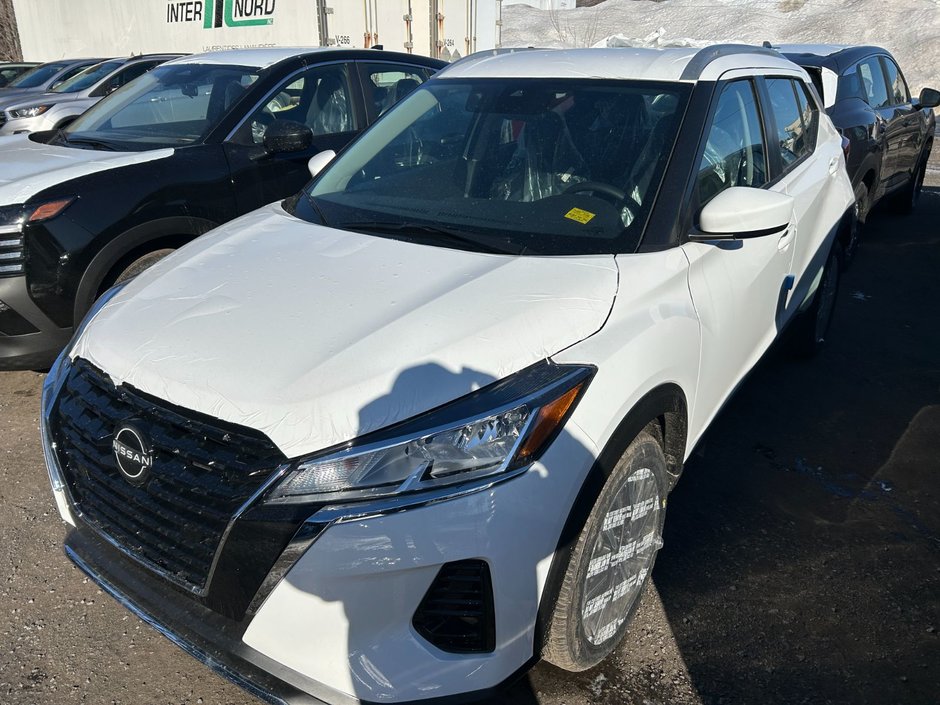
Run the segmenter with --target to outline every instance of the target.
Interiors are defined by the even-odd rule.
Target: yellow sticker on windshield
[[[582,224],[586,224],[594,218],[595,214],[580,208],[575,207],[567,212],[564,217],[573,220]]]

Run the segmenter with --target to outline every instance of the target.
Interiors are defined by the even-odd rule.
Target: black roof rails
[[[697,80],[706,67],[715,60],[727,56],[739,54],[759,54],[781,58],[781,54],[771,48],[740,44],[720,44],[706,47],[698,51],[689,62],[683,71],[680,80]]]

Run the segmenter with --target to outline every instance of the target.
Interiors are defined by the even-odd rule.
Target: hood
[[[169,157],[174,153],[173,149],[152,150],[144,152],[115,152],[47,145],[30,139],[29,135],[15,135],[0,138],[0,205],[21,204],[42,190],[63,182],[97,172]]]
[[[38,98],[44,94],[45,90],[42,86],[33,88],[17,88],[0,90],[0,109],[5,109],[8,107],[15,106],[25,101],[32,102],[31,98]]]
[[[567,348],[599,330],[609,314],[618,286],[614,256],[522,257],[474,253],[340,231],[300,221],[274,205],[232,222],[196,240],[139,276],[99,311],[73,347],[69,356],[84,358],[111,376],[116,384],[125,383],[168,402],[265,433],[289,458],[311,453],[433,409]]]

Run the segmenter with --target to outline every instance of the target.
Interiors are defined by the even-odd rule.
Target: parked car
[[[47,367],[70,338],[74,326],[105,289],[137,273],[172,250],[224,222],[266,204],[297,193],[310,178],[306,162],[321,149],[338,150],[395,101],[427,79],[443,62],[419,56],[371,50],[336,50],[288,48],[213,53],[183,58],[164,64],[101,102],[65,129],[8,138],[0,146],[0,314],[0,369]]]
[[[14,103],[6,103],[0,114],[0,136],[59,129],[65,127],[104,97],[167,60],[181,56],[180,54],[159,54],[107,60],[88,67],[42,94],[24,96]]]
[[[925,87],[917,98],[912,98],[902,72],[894,58],[886,49],[874,46],[790,45],[773,46],[809,72],[835,126],[850,141],[847,166],[855,194],[859,221],[864,223],[870,210],[884,197],[891,196],[901,212],[910,212],[915,207],[921,192],[936,127],[936,120],[932,108],[940,105],[940,91]]]
[[[38,65],[14,79],[0,91],[0,111],[8,105],[20,103],[26,96],[47,92],[86,68],[104,60],[100,58],[90,59],[64,60]]]
[[[785,326],[811,350],[824,336],[835,301],[842,244],[851,232],[854,202],[839,135],[818,104],[807,73],[776,53],[757,47],[719,46],[705,49],[593,49],[486,54],[457,62],[417,89],[340,154],[312,157],[313,182],[298,195],[223,225],[102,296],[46,379],[42,409],[43,443],[57,505],[69,526],[66,553],[98,584],[194,655],[270,702],[407,702],[487,691],[541,657],[565,669],[581,670],[601,662],[621,640],[648,580],[661,539],[666,498],[692,448],[731,393]]]
[[[6,62],[0,64],[0,89],[7,87],[11,81],[15,79],[19,76],[33,69],[38,64],[34,63],[16,63]]]

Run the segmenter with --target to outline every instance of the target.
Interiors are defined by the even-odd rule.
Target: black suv
[[[855,191],[859,221],[863,223],[871,209],[885,196],[890,195],[902,212],[909,212],[916,205],[922,186],[932,144],[936,121],[932,108],[940,104],[940,92],[925,87],[917,99],[912,99],[905,79],[896,61],[886,49],[873,46],[846,47],[822,45],[773,45],[778,50],[809,73],[832,121],[848,141],[847,169]]]
[[[398,100],[430,77],[444,62],[420,56],[372,50],[298,49],[266,48],[190,56],[163,64],[107,97],[66,128],[2,139],[0,150],[0,369],[35,368],[49,365],[98,295],[115,283],[132,276],[176,248],[228,220],[298,192],[310,177],[306,162],[323,150],[337,151]]]

